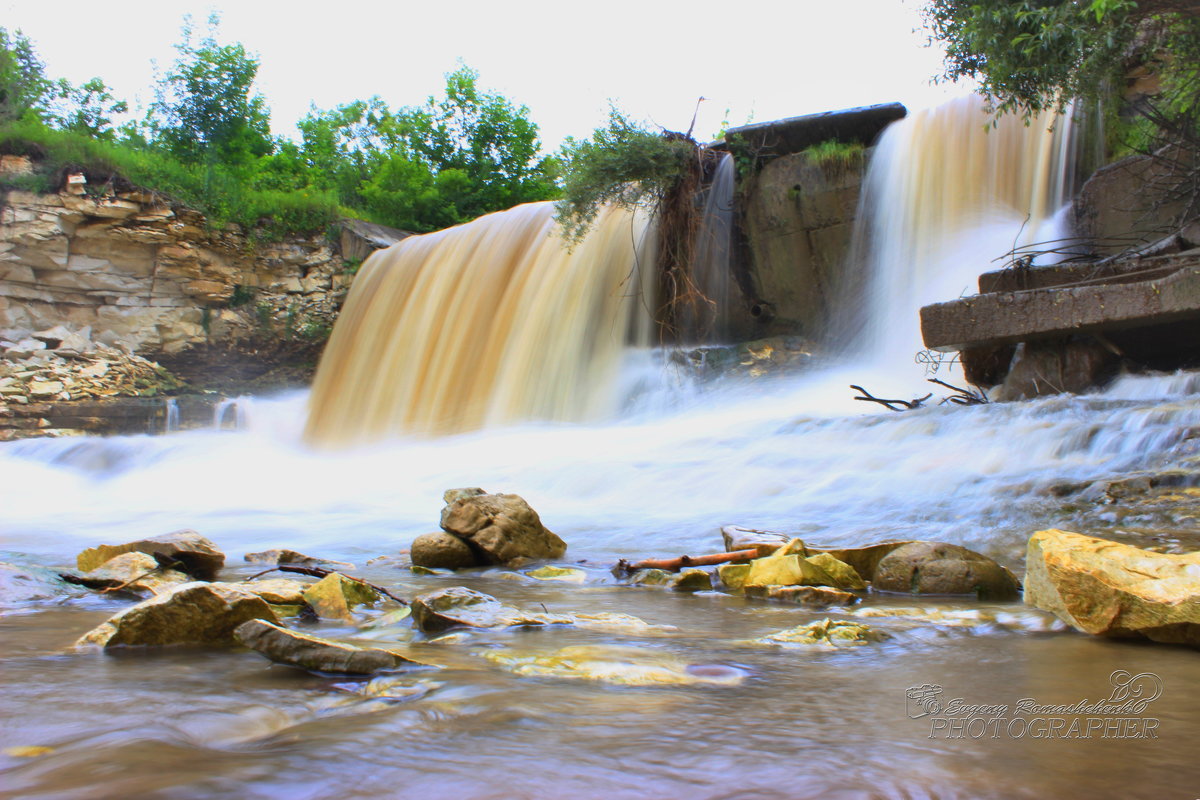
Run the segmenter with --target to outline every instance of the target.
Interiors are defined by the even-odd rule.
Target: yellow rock
[[[832,583],[824,584],[836,588],[855,591],[867,589],[866,584],[855,568],[827,553],[819,553],[806,559],[808,563],[814,565],[834,579]]]
[[[750,570],[744,583],[744,587],[755,586],[786,585],[836,585],[833,578],[817,565],[798,555],[786,555],[777,553],[767,557],[756,559],[750,562]]]
[[[1144,637],[1154,641],[1200,647],[1200,552],[1183,555],[1162,554],[1076,533],[1053,529],[1037,532],[1029,539],[1026,558],[1025,603],[1051,612],[1083,632],[1114,637]]]
[[[718,576],[723,585],[730,590],[740,590],[744,586],[751,569],[751,564],[724,564],[718,567]]]
[[[772,555],[798,555],[804,558],[808,557],[808,551],[803,541],[797,538],[792,538],[786,544]]]
[[[50,754],[54,752],[54,748],[43,746],[16,746],[3,749],[3,754],[16,758],[35,758]]]
[[[305,604],[304,592],[309,588],[310,584],[298,580],[283,578],[270,579],[245,582],[237,585],[261,597],[271,605],[281,605],[296,606]]]
[[[317,613],[322,618],[347,620],[352,618],[352,608],[357,605],[373,603],[380,599],[380,595],[369,587],[348,578],[340,573],[334,572],[314,584],[308,586],[302,594],[303,598]]]

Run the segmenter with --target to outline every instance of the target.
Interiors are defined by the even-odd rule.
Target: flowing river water
[[[597,358],[613,407],[584,421],[520,421],[520,403],[507,395],[491,406],[466,401],[467,370],[480,359],[469,347],[422,372],[421,381],[476,415],[459,433],[445,433],[439,409],[417,386],[409,417],[429,419],[430,430],[397,434],[396,415],[381,414],[372,374],[406,370],[408,340],[345,370],[357,375],[332,402],[395,434],[382,440],[336,414],[316,423],[317,432],[359,443],[353,448],[314,447],[308,393],[239,402],[240,429],[181,432],[160,436],[34,440],[0,445],[0,559],[36,573],[73,568],[75,554],[88,547],[193,527],[226,551],[228,581],[258,572],[242,555],[279,546],[353,563],[356,574],[405,595],[464,584],[533,612],[627,615],[584,624],[422,635],[381,609],[365,611],[355,624],[321,620],[314,633],[364,644],[400,646],[437,668],[402,671],[371,680],[317,675],[271,664],[252,651],[193,648],[75,652],[72,642],[128,603],[79,592],[23,600],[1,594],[0,796],[28,798],[828,798],[1197,797],[1200,699],[1194,650],[1086,637],[1024,604],[870,594],[860,606],[820,612],[712,591],[689,593],[623,584],[608,571],[617,560],[720,551],[723,524],[784,531],[817,545],[844,546],[913,538],[962,543],[1022,572],[1025,541],[1037,530],[1059,526],[1173,553],[1197,549],[1200,512],[1200,373],[1125,376],[1101,393],[967,407],[935,405],[898,414],[852,400],[851,382],[893,397],[925,393],[920,367],[879,345],[873,358],[840,358],[800,373],[699,381],[647,347],[605,349]],[[570,546],[560,566],[582,570],[580,582],[541,581],[519,568],[418,576],[400,555],[417,535],[437,529],[443,490],[465,485],[522,495]],[[881,635],[863,646],[779,644],[762,637],[825,619],[861,621]],[[547,408],[594,408],[596,397],[570,373],[570,362],[603,328],[557,342],[554,381],[570,383],[568,403],[535,398]],[[1054,708],[1106,701],[1132,682],[1158,691],[1137,713]],[[426,291],[466,308],[454,281],[429,279]],[[538,359],[497,347],[498,359]]]

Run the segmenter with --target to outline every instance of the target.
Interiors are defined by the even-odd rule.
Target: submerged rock
[[[908,543],[891,551],[879,563],[873,578],[873,586],[877,590],[918,594],[963,595],[972,594],[982,600],[1005,600],[1017,598],[1019,591],[1017,581],[1010,572],[990,558],[961,546],[943,543],[918,541]]]
[[[160,536],[119,545],[100,545],[84,551],[77,556],[77,568],[86,572],[96,569],[117,556],[131,552],[140,552],[179,564],[181,569],[199,581],[214,581],[225,563],[225,556],[212,542],[193,530],[184,529]]]
[[[536,560],[561,558],[568,546],[562,539],[544,527],[537,513],[517,494],[467,494],[483,490],[466,490],[450,490],[446,495],[448,503],[441,514],[441,526],[446,532],[462,539],[489,564],[510,564],[521,558]]]
[[[624,686],[685,685],[703,684],[733,686],[740,684],[747,674],[742,670],[721,665],[693,665],[662,653],[640,648],[616,646],[572,646],[547,654],[525,654],[509,652],[490,652],[484,655],[489,661],[518,675],[589,680]]]
[[[0,608],[31,602],[49,600],[64,593],[65,587],[60,578],[50,570],[38,567],[30,567],[0,562]]]
[[[344,674],[366,675],[403,666],[424,665],[392,651],[376,648],[363,648],[297,632],[263,620],[255,619],[241,624],[234,632],[235,639],[243,645],[263,655],[274,662],[320,672]]]
[[[239,586],[220,583],[191,582],[174,587],[165,592],[122,611],[79,639],[76,646],[96,645],[107,648],[122,645],[172,645],[181,644],[230,645],[234,643],[233,631],[243,623],[255,618],[277,623],[277,618],[265,600]]]
[[[869,626],[858,623],[826,619],[819,622],[799,626],[767,635],[754,641],[759,644],[786,645],[803,645],[824,644],[835,647],[864,645],[881,638],[882,634],[873,631]]]
[[[1076,533],[1053,529],[1037,532],[1029,540],[1026,559],[1025,603],[1051,612],[1077,629],[1086,633],[1114,637],[1143,637],[1154,641],[1200,647],[1200,552],[1183,555],[1161,554]]]
[[[411,546],[410,554],[412,563],[416,566],[434,569],[458,569],[482,566],[485,562],[475,554],[467,542],[455,535],[442,531],[424,534],[415,538]]]
[[[629,577],[628,582],[633,585],[650,585],[654,586],[663,585],[668,585],[675,579],[672,573],[659,569],[642,569],[632,573]]]
[[[585,583],[588,575],[584,570],[572,568],[564,568],[549,566],[545,566],[525,573],[530,577],[540,580],[573,583]]]
[[[348,620],[353,618],[352,609],[357,605],[374,603],[380,599],[381,595],[369,586],[346,577],[340,573],[333,572],[314,584],[306,586],[302,594],[303,600],[311,606],[321,618]]]
[[[419,629],[426,633],[439,632],[454,627],[467,627],[488,628],[553,624],[568,624],[572,621],[570,617],[548,614],[531,614],[514,607],[505,605],[495,598],[465,587],[450,587],[414,597],[411,605],[413,618]]]

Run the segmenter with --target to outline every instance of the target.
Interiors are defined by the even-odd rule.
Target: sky
[[[724,127],[897,100],[914,109],[937,103],[964,90],[929,85],[941,65],[941,51],[925,46],[927,36],[920,28],[920,0],[762,0],[705,5],[659,0],[612,0],[588,4],[565,0],[343,1],[321,2],[261,0],[125,0],[121,2],[0,0],[0,26],[22,30],[33,42],[51,77],[79,83],[98,75],[122,98],[143,107],[153,99],[154,60],[164,72],[173,62],[184,14],[191,14],[201,30],[211,10],[221,14],[220,41],[238,41],[261,59],[258,86],[271,107],[273,131],[289,137],[313,104],[324,109],[379,94],[391,107],[419,104],[444,88],[444,75],[464,63],[481,73],[480,85],[529,108],[547,152],[555,151],[565,136],[583,137],[605,122],[610,101],[632,117],[673,130],[687,131],[700,102],[694,136],[705,141]]]

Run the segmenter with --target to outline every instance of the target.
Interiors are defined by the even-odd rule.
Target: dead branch
[[[928,381],[952,390],[956,393],[943,399],[940,404],[951,403],[961,405],[977,405],[988,404],[989,402],[983,391],[976,388],[972,390],[968,390],[948,383],[939,379],[932,378]]]
[[[910,410],[919,408],[933,395],[931,393],[919,398],[908,401],[897,399],[886,399],[875,397],[862,387],[857,385],[850,385],[850,388],[860,392],[860,395],[852,398],[856,400],[874,402],[883,405],[887,408],[892,411]]]
[[[705,555],[694,557],[684,555],[674,558],[659,558],[645,559],[632,564],[624,559],[619,560],[613,571],[617,576],[623,576],[642,569],[656,569],[673,572],[677,572],[687,567],[709,566],[727,563],[747,562],[759,557],[758,549],[751,548],[744,550]]]

